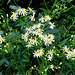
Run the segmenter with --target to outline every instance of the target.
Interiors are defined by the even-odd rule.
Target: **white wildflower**
[[[50,20],[51,20],[50,16],[48,15],[45,16],[45,21]]]
[[[39,22],[45,22],[45,20],[43,16],[37,20],[41,21]]]
[[[63,46],[64,52],[68,52],[69,50],[69,49],[65,44],[64,48]]]
[[[54,23],[50,23],[52,22],[48,23],[52,26],[49,27],[52,29],[55,27]]]
[[[2,41],[5,41],[4,37],[3,39],[1,35],[0,34],[0,43],[1,45]]]
[[[52,56],[50,55],[47,56],[48,60],[50,60],[51,61],[53,57],[53,54]]]

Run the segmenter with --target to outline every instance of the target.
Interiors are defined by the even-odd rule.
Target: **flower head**
[[[6,39],[2,38],[1,34],[0,36],[0,45],[2,42],[3,41]]]
[[[48,15],[45,16],[45,21],[50,20],[51,20],[50,16]]]
[[[64,48],[63,46],[64,52],[68,52],[69,50],[69,49],[65,44]]]
[[[53,57],[53,54],[52,56],[48,55],[47,57],[49,61],[50,60],[51,61]]]
[[[72,49],[71,55],[74,56],[75,54],[75,49]]]
[[[52,22],[48,23],[50,24],[50,28],[53,29],[55,27],[54,23],[50,23]]]
[[[67,59],[71,58],[72,57],[71,52],[72,51],[68,51],[66,55]]]
[[[18,13],[12,12],[13,13],[10,18],[11,19],[14,21],[16,21],[18,17]]]
[[[44,53],[43,48],[41,48],[36,51],[34,51],[33,55],[34,53],[33,57],[37,57],[37,58],[42,56]]]
[[[43,16],[37,20],[41,21],[39,22],[45,22],[45,20]]]

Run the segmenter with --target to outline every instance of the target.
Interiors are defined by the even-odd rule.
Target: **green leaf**
[[[0,60],[0,66],[4,63],[5,59],[1,59],[3,60]]]
[[[47,13],[47,10],[43,8],[38,8],[45,12],[46,11]]]
[[[20,75],[20,73],[18,71],[16,75]]]
[[[60,31],[61,30],[55,29],[51,30],[49,29],[44,32],[46,33],[56,33]]]
[[[4,58],[5,59],[0,60],[0,66],[4,63],[8,64],[6,65],[10,65],[10,64],[8,60]]]
[[[2,30],[1,32],[0,30],[0,34],[3,34]]]
[[[71,71],[72,74],[73,70],[70,70],[66,72],[66,75],[70,74]]]
[[[0,75],[3,75],[2,71],[1,73],[0,71]]]
[[[64,45],[67,41],[69,38],[66,39],[61,42],[60,41],[60,45]]]
[[[25,53],[27,51],[25,50],[23,51],[22,51],[21,55]]]
[[[24,59],[20,60],[23,62],[28,62],[28,60]]]
[[[7,4],[10,4],[8,3],[12,0],[8,0]]]
[[[8,65],[10,65],[10,63],[9,62],[6,58],[4,62]]]
[[[21,24],[17,24],[15,27],[24,25],[26,23],[19,23]]]
[[[29,58],[25,55],[22,56],[27,59]]]
[[[11,9],[18,9],[18,7],[11,5],[8,7]]]

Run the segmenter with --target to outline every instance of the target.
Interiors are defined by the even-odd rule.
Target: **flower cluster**
[[[49,46],[53,43],[51,42],[55,42],[54,37],[54,35],[53,34],[45,33],[44,32],[44,28],[46,24],[49,24],[51,26],[48,28],[53,29],[55,27],[54,23],[51,22],[51,17],[48,15],[44,15],[46,16],[40,16],[42,17],[38,19],[39,22],[35,24],[32,24],[34,25],[30,27],[26,27],[25,32],[26,30],[25,34],[22,34],[22,40],[23,38],[26,43],[27,43],[26,47],[30,48],[29,47],[37,46],[41,44],[40,48],[42,45],[43,47],[43,43],[45,46]],[[16,21],[19,16],[25,16],[26,17],[27,15],[27,19],[28,17],[31,21],[35,21],[35,16],[34,18],[35,14],[35,10],[34,12],[33,8],[28,7],[28,9],[23,8],[19,7],[20,8],[15,11],[16,12],[11,12],[14,14],[11,15],[11,19],[14,21]],[[44,53],[43,48],[41,48],[41,49],[36,51],[36,49],[33,54],[34,54],[33,57],[37,57],[37,58],[43,55],[44,54],[43,51]],[[50,53],[51,49],[48,54],[48,60],[52,61],[51,60],[53,56],[53,54],[51,51]]]
[[[12,12],[12,14],[10,18],[14,21],[16,21],[17,20],[19,16],[25,16],[25,15],[29,17],[30,20],[31,18],[31,21],[35,21],[34,15],[35,17],[35,11],[31,9],[33,8],[28,7],[28,9],[23,8],[19,7],[15,12]],[[30,13],[30,17],[29,15]],[[32,14],[32,15],[31,16],[31,14]]]
[[[75,49],[72,49],[72,51],[70,51],[70,48],[69,48],[65,45],[63,48],[67,59],[71,58],[75,56]]]
[[[33,54],[33,57],[37,57],[37,58],[42,56],[44,54],[44,50],[41,48],[36,51],[36,49]]]
[[[25,34],[22,34],[22,39],[27,43],[26,47],[29,47],[27,48],[31,47],[35,46],[33,47],[40,45],[41,45],[40,48],[41,46],[40,50],[35,51],[37,50],[35,50],[33,54],[33,57],[37,57],[37,58],[43,55],[44,53],[42,46],[44,45],[47,46],[45,47],[50,46],[54,41],[55,43],[54,36],[53,34],[45,33],[43,32],[45,32],[44,29],[45,25],[48,24],[50,25],[50,29],[53,29],[55,27],[54,23],[51,23],[50,19],[51,21],[51,19],[49,15],[45,15],[43,18],[43,16],[37,20],[39,20],[39,22],[35,24],[32,24],[34,25],[30,27],[26,27],[25,32],[26,30]],[[20,8],[15,11],[16,12],[11,12],[14,14],[11,15],[11,19],[14,21],[16,21],[19,16],[27,16],[31,21],[35,21],[34,15],[35,17],[35,11],[28,7],[28,9],[23,8],[19,7]],[[48,58],[51,62],[51,60],[53,56],[53,54],[49,54],[48,52]]]
[[[39,20],[39,21],[43,23],[48,21],[49,20],[50,21],[51,19],[49,15],[46,15],[44,18],[43,16],[37,20]],[[55,27],[54,23],[50,22],[49,22],[50,26],[49,28],[52,29]]]
[[[23,8],[19,7],[19,9],[18,9],[14,12],[12,12],[12,14],[10,18],[14,21],[16,21],[17,20],[19,16],[27,16],[31,21],[35,21],[35,10],[34,12],[33,8],[28,7],[28,9]],[[39,22],[43,23],[48,21],[49,20],[50,21],[51,19],[49,15],[45,15],[43,18],[43,16],[37,20],[39,20]],[[49,28],[52,29],[55,27],[54,23],[50,22],[49,22],[50,26]]]
[[[53,50],[51,51],[52,50],[48,51],[48,54],[47,52],[48,56],[47,55],[48,60],[50,60],[51,61],[53,57]]]
[[[27,48],[28,47],[32,47],[30,46],[36,45],[36,47],[39,43],[40,40],[41,44],[43,40],[45,46],[50,46],[48,45],[52,44],[52,42],[56,41],[54,39],[54,35],[52,34],[44,34],[44,30],[40,28],[42,27],[40,26],[43,26],[43,24],[39,23],[38,24],[34,24],[32,27],[26,28],[26,32],[23,36],[22,39],[23,37],[24,41],[28,42]],[[38,42],[38,40],[39,40],[39,41]]]
[[[51,16],[47,15],[44,17],[43,16],[37,20],[41,21],[39,22],[45,22],[52,19],[49,17]]]

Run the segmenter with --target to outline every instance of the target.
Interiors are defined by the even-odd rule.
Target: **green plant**
[[[11,16],[7,14],[6,16],[1,15],[0,28],[0,68],[0,74],[7,75],[61,75],[74,75],[75,67],[74,62],[75,64],[75,39],[74,30],[75,18],[70,18],[72,19],[72,23],[71,21],[70,25],[69,22],[64,23],[65,21],[64,19],[63,22],[58,20],[56,20],[60,18],[59,14],[58,16],[58,11],[59,13],[63,13],[69,10],[71,8],[65,8],[63,4],[64,4],[63,2],[62,4],[64,8],[62,10],[61,5],[61,4],[55,0],[54,4],[51,10],[49,12],[49,9],[45,1],[44,2],[46,6],[47,10],[43,8],[39,8],[44,11],[36,15],[36,11],[32,8],[28,7],[28,9],[22,8],[19,6],[16,7],[16,6],[11,5],[10,7],[13,12],[11,12]],[[68,1],[65,1],[65,4],[68,2]],[[75,6],[70,7],[72,8],[75,7]],[[69,25],[65,25],[67,24],[69,24]],[[63,23],[60,23],[61,22]]]

